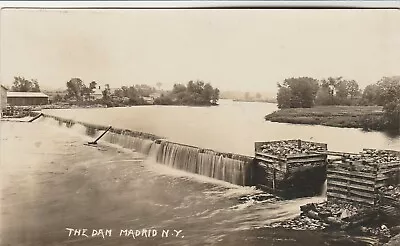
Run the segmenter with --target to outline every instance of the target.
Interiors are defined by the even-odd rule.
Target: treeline
[[[101,98],[94,94],[95,89],[97,89],[97,82],[93,81],[87,86],[80,78],[73,78],[66,83],[67,89],[67,93],[63,98],[60,94],[55,96],[54,101],[58,102],[62,101],[80,105],[95,104],[103,104],[110,107],[121,106],[144,105],[152,104],[165,105],[181,105],[204,106],[215,105],[219,99],[219,88],[214,88],[208,83],[206,84],[202,81],[189,81],[187,85],[181,84],[175,84],[171,91],[166,91],[158,90],[148,85],[143,84],[139,85],[123,86],[112,91],[107,83],[101,91]],[[161,87],[161,83],[157,83],[157,87]]]
[[[39,82],[35,79],[30,79],[30,80],[23,77],[17,76],[15,78],[14,76],[13,86],[11,87],[11,91],[18,92],[38,92],[42,91],[40,89]]]
[[[383,106],[384,115],[380,116],[375,116],[374,118],[366,117],[363,124],[365,129],[374,129],[378,130],[387,129],[393,129],[400,130],[400,76],[394,76],[392,77],[384,77],[377,82],[368,86],[363,90],[360,89],[358,83],[353,80],[346,80],[341,77],[324,79],[320,81],[309,77],[302,77],[285,79],[282,83],[278,83],[277,101],[279,109],[290,108],[309,108],[318,105],[349,105],[372,106],[374,105]]]
[[[112,91],[109,84],[105,84],[104,88],[98,87],[98,82],[92,81],[87,86],[81,78],[72,78],[66,83],[67,93],[63,96],[57,94],[54,98],[54,102],[67,102],[71,104],[82,105],[101,104],[110,107],[121,106],[144,105],[148,104],[143,98],[148,97],[152,94],[156,92],[155,88],[144,84],[128,86],[123,86]]]
[[[197,81],[188,81],[187,85],[181,84],[174,84],[172,91],[165,94],[155,100],[155,104],[166,105],[178,105],[201,106],[207,106],[216,105],[219,99],[220,92],[218,88],[214,88],[210,83],[205,83],[199,80]]]
[[[353,80],[346,80],[341,77],[324,79],[320,81],[309,77],[301,77],[297,78],[284,79],[283,83],[278,83],[278,90],[277,99],[279,108],[309,108],[315,105],[358,105],[362,104],[362,93],[357,82]]]

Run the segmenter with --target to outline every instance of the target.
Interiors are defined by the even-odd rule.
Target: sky
[[[295,10],[251,9],[155,10],[46,10],[2,9],[0,18],[0,80],[2,84],[11,86],[14,75],[37,79],[42,88],[51,89],[65,88],[65,84],[70,78],[79,77],[87,84],[94,80],[103,85],[108,83],[113,89],[125,85],[162,83],[164,88],[171,88],[174,83],[186,83],[190,80],[203,80],[222,90],[257,91],[277,92],[277,83],[289,77],[309,76],[320,79],[335,75],[356,80],[362,88],[377,81],[384,76],[400,75],[400,10]]]

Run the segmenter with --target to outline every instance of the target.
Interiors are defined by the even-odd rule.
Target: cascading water
[[[326,197],[327,195],[327,181],[326,179],[322,187],[320,195],[322,197]]]
[[[246,185],[246,177],[248,174],[246,171],[247,167],[250,163],[245,161],[227,157],[224,157],[223,155],[210,150],[202,150],[198,148],[179,144],[166,141],[162,141],[160,145],[156,147],[158,151],[152,150],[150,154],[156,155],[156,162],[175,168],[225,181],[235,184],[242,185]]]
[[[140,133],[133,133],[127,130],[111,130],[105,134],[102,140],[106,141],[112,144],[118,145],[124,148],[131,149],[148,156],[158,163],[166,165],[170,167],[220,180],[239,185],[247,185],[248,170],[250,169],[251,157],[246,158],[221,153],[211,150],[205,150],[195,147],[171,142],[164,140],[159,140],[155,141],[147,138]],[[99,136],[102,132],[93,125],[77,123],[73,121],[46,117],[48,122],[70,128],[77,132],[91,137],[91,138]]]

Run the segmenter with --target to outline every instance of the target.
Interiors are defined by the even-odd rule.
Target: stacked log
[[[314,195],[320,192],[319,188],[325,181],[326,174],[327,154],[318,152],[325,152],[327,148],[326,144],[296,140],[281,140],[283,141],[255,142],[256,176],[256,185],[264,190],[276,193],[277,191],[280,195],[293,197],[302,196]]]
[[[322,151],[326,150],[324,147],[317,143],[301,141],[299,140],[284,140],[282,141],[277,141],[269,142],[261,146],[260,151],[261,149],[261,152],[281,157],[286,157],[292,155],[305,154],[309,154],[318,151]]]
[[[377,205],[378,199],[378,189],[392,183],[399,182],[400,155],[394,151],[367,149],[363,149],[365,150],[356,155],[351,155],[343,156],[342,160],[337,160],[328,165],[327,177],[328,191],[328,200],[346,200],[352,202],[358,202],[372,206]]]

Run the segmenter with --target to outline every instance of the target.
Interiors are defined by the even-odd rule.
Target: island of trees
[[[364,90],[361,90],[357,82],[353,80],[347,80],[341,77],[331,77],[320,81],[309,77],[302,77],[285,79],[282,83],[278,83],[277,103],[280,110],[266,116],[266,120],[281,122],[305,124],[317,124],[342,127],[353,127],[362,128],[366,130],[388,130],[394,132],[399,133],[400,129],[400,76],[394,76],[392,77],[384,77],[375,83],[367,86]]]

